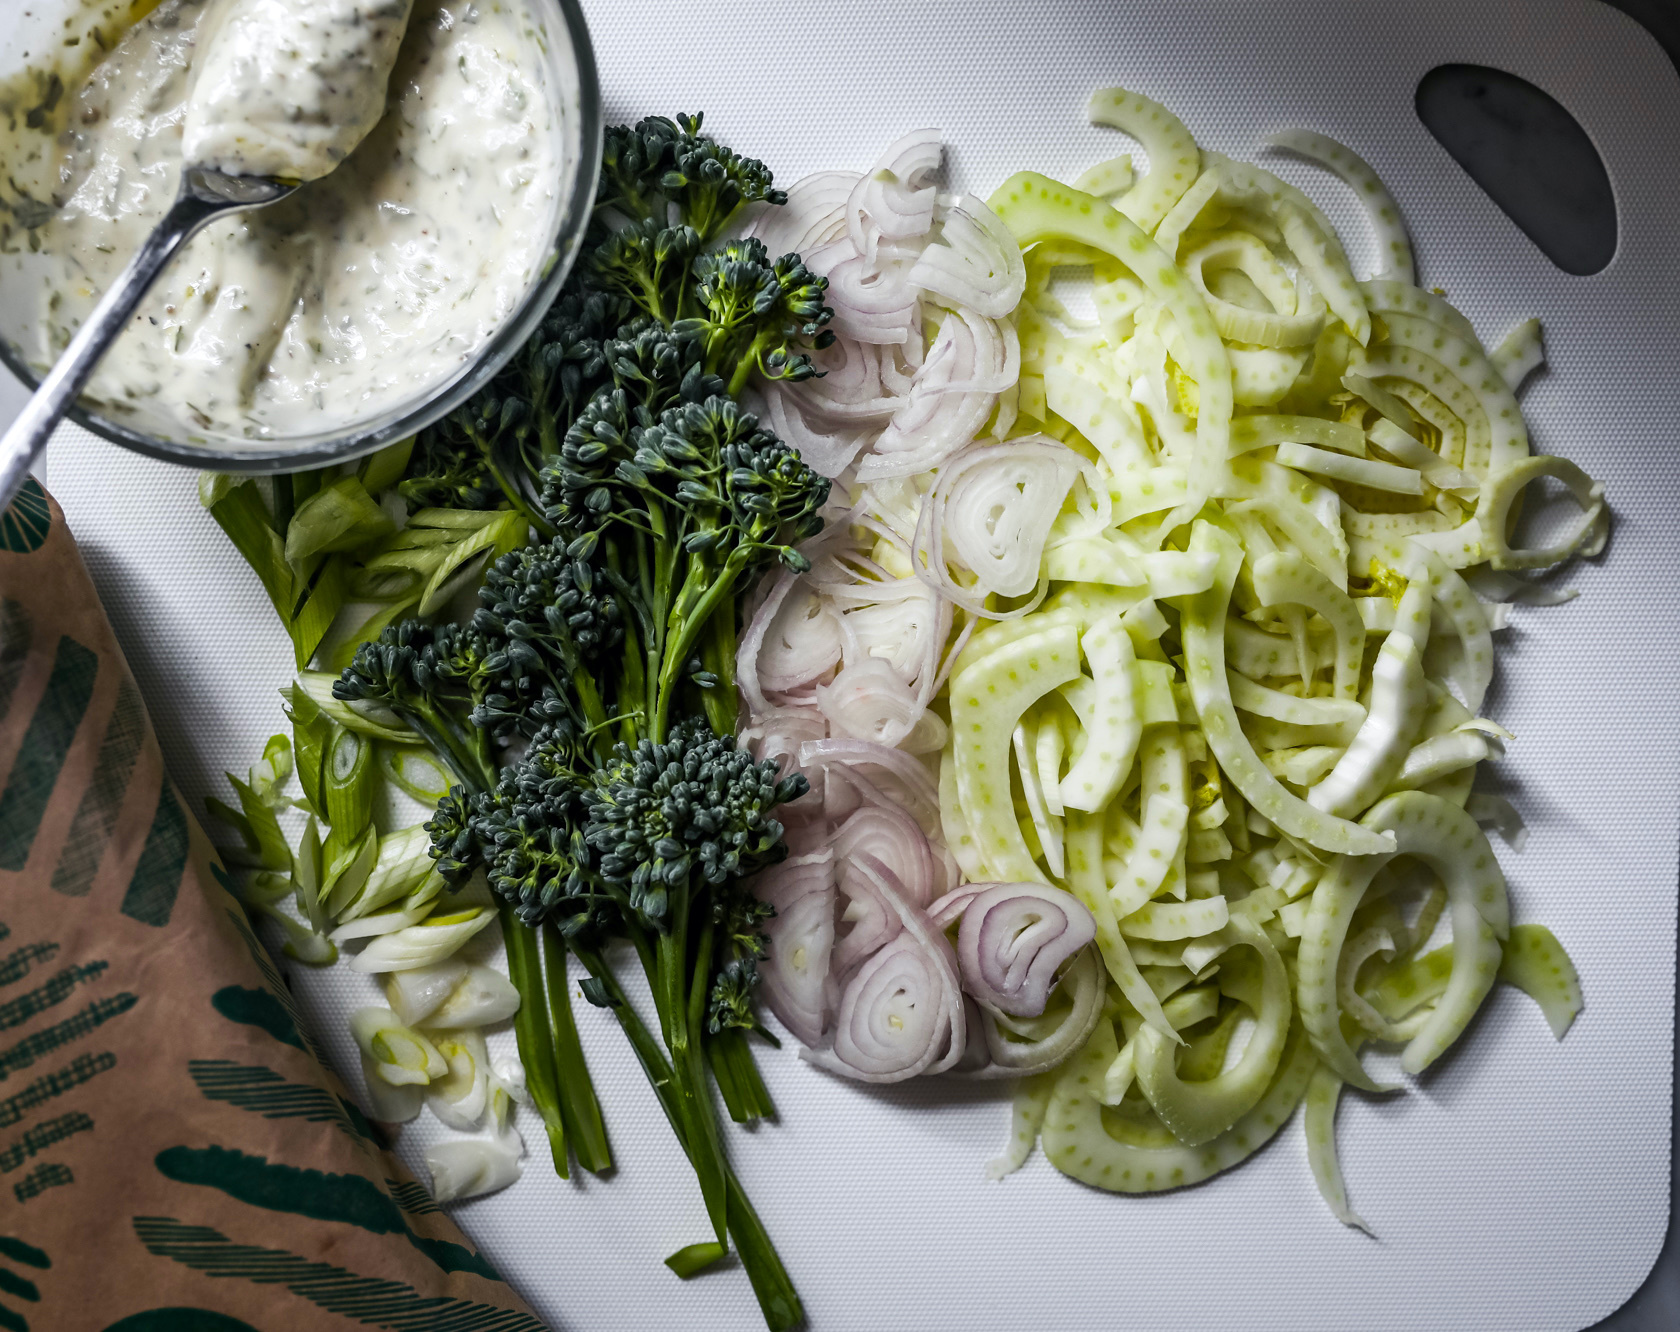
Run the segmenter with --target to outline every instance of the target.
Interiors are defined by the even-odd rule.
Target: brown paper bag
[[[314,1049],[277,971],[226,888],[209,842],[168,781],[144,709],[58,507],[33,480],[0,520],[0,1328],[60,1332],[281,1332],[379,1327],[414,1332],[536,1332],[542,1325],[395,1160]]]

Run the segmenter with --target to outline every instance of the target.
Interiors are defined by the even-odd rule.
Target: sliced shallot
[[[1097,926],[1089,910],[1069,893],[1040,883],[992,884],[969,900],[960,917],[957,952],[965,989],[984,1005],[1017,1017],[1036,1017],[1044,1013],[1051,989],[1062,966],[1094,940]]]

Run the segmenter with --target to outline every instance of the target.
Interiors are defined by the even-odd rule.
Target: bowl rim
[[[417,435],[485,388],[529,338],[546,315],[576,261],[593,209],[601,166],[604,116],[597,67],[588,28],[578,0],[531,0],[558,11],[570,42],[577,80],[577,111],[580,121],[579,163],[557,222],[546,272],[527,292],[521,304],[474,355],[467,369],[443,389],[401,416],[373,429],[352,431],[308,448],[243,448],[235,450],[178,443],[124,425],[84,406],[79,398],[67,411],[64,418],[105,440],[151,458],[214,472],[257,474],[291,472],[355,459]],[[42,382],[13,343],[0,336],[0,361],[33,394]]]

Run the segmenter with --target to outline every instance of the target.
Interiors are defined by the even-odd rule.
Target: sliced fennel
[[[1011,317],[1020,368],[985,425],[921,476],[886,470],[868,452],[843,476],[856,550],[795,581],[802,617],[776,620],[787,641],[755,685],[763,736],[821,727],[858,606],[924,605],[930,589],[948,617],[920,675],[899,663],[894,698],[913,696],[898,753],[936,795],[944,852],[966,882],[1066,890],[1091,914],[1095,939],[1063,973],[1078,995],[1100,971],[1102,1010],[1061,1069],[1023,1081],[998,1179],[1023,1165],[1037,1139],[1057,1170],[1116,1192],[1146,1192],[1192,1184],[1247,1158],[1305,1101],[1309,1165],[1336,1217],[1363,1226],[1349,1206],[1335,1153],[1334,1117],[1344,1086],[1381,1091],[1358,1057],[1367,1045],[1400,1047],[1404,1074],[1426,1069],[1460,1038],[1497,977],[1527,991],[1560,1035],[1580,1008],[1580,985],[1560,945],[1540,927],[1512,926],[1503,875],[1481,824],[1521,837],[1514,809],[1471,787],[1511,737],[1484,716],[1506,603],[1535,593],[1512,573],[1598,552],[1609,530],[1603,489],[1567,459],[1532,454],[1515,389],[1542,360],[1538,325],[1524,325],[1490,355],[1463,314],[1415,282],[1415,258],[1393,198],[1362,157],[1318,133],[1291,129],[1272,141],[1337,175],[1365,207],[1377,240],[1378,274],[1361,282],[1326,215],[1307,194],[1256,166],[1204,151],[1170,110],[1123,88],[1094,94],[1089,117],[1138,141],[1148,160],[1105,159],[1068,185],[1028,169],[1006,179],[988,203],[1020,247],[1025,290]],[[1521,530],[1524,491],[1559,484],[1580,513],[1539,542]],[[869,622],[880,662],[899,651],[885,614]],[[830,776],[823,800],[844,809],[857,784]],[[1007,1028],[1022,1048],[1041,1037],[1033,1018]],[[970,1039],[959,1068],[996,1071]],[[790,654],[812,666],[799,682],[779,675]],[[994,1013],[970,1023],[981,1034],[1006,1029]],[[1429,948],[1443,914],[1453,942]],[[921,644],[925,612],[903,634]]]
[[[1291,130],[1272,141],[1338,174],[1365,205],[1378,238],[1380,277],[1359,284],[1324,216],[1299,192],[1254,167],[1202,153],[1166,109],[1119,89],[1094,97],[1091,116],[1142,141],[1152,169],[1138,180],[1104,165],[1071,188],[1027,171],[1005,182],[991,203],[1025,250],[1029,288],[1018,313],[1024,373],[1042,374],[1046,396],[1021,399],[1014,431],[1060,439],[1090,463],[1112,503],[1107,531],[1083,522],[1046,548],[1047,597],[1038,609],[972,639],[950,691],[957,746],[940,771],[947,832],[989,850],[964,868],[1067,885],[1092,910],[1119,1017],[1105,1020],[1057,1080],[1024,1087],[1003,1174],[1025,1161],[1037,1121],[1051,1163],[1096,1186],[1132,1192],[1190,1183],[1247,1156],[1305,1094],[1310,1164],[1334,1213],[1354,1226],[1334,1152],[1333,1117],[1344,1082],[1375,1088],[1354,1051],[1369,1040],[1403,1043],[1406,1072],[1427,1068],[1459,1036],[1498,974],[1532,994],[1560,1035],[1579,1007],[1579,986],[1560,946],[1540,927],[1510,927],[1503,877],[1476,818],[1509,831],[1521,823],[1496,797],[1468,797],[1476,766],[1502,752],[1503,735],[1474,719],[1492,680],[1496,623],[1459,569],[1540,567],[1599,548],[1607,528],[1602,490],[1565,460],[1533,457],[1512,390],[1540,360],[1538,325],[1525,325],[1491,358],[1447,301],[1413,286],[1413,255],[1393,199],[1361,158],[1321,135]],[[1542,477],[1561,481],[1582,510],[1575,523],[1542,546],[1519,546],[1511,528],[1521,490]],[[1068,264],[1090,265],[1098,323],[1062,321],[1043,286]],[[1102,619],[1070,611],[1099,588],[1123,597],[1132,661]],[[1060,711],[1037,705],[1031,746],[1009,750],[988,734],[1043,698],[1066,700]],[[1210,1040],[1224,1053],[1241,1014],[1257,1021],[1238,1055],[1206,1065]],[[1457,945],[1422,953],[1443,905]],[[1197,779],[1185,787],[1158,758],[1163,738]],[[1154,563],[1177,555],[1205,560],[1195,582]],[[1259,405],[1260,356],[1285,382]],[[1055,643],[1059,668],[1044,674],[1043,647]],[[1393,863],[1421,866],[1394,886]]]

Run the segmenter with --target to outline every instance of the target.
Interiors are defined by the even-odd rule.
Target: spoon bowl
[[[534,331],[567,276],[592,212],[601,148],[600,96],[588,30],[576,0],[498,0],[518,14],[540,63],[563,175],[554,182],[552,210],[544,229],[545,247],[537,254],[523,291],[488,335],[450,374],[347,420],[325,421],[300,412],[286,424],[284,433],[247,437],[230,434],[158,411],[84,396],[72,402],[65,417],[96,435],[148,457],[218,472],[262,474],[317,467],[358,457],[415,435],[483,389]],[[49,316],[39,293],[50,276],[45,254],[32,253],[23,232],[52,216],[51,185],[42,184],[0,220],[0,361],[30,389],[44,380],[51,367]],[[112,41],[107,24],[96,41],[90,31],[105,21],[106,0],[33,0],[10,26],[0,23],[0,88],[44,89],[61,70],[60,89],[74,90],[86,81],[89,57],[78,56]],[[0,156],[8,166],[28,155],[55,152],[48,138],[63,127],[25,128],[23,111],[35,105],[39,92],[19,93],[17,127],[10,135],[0,134]],[[201,173],[200,189],[225,199],[230,188]],[[62,41],[65,31],[80,39],[72,46]],[[11,244],[3,244],[7,223],[11,225]]]
[[[0,442],[0,512],[8,506],[53,433],[107,351],[125,327],[148,291],[176,254],[195,235],[215,218],[272,204],[292,194],[298,186],[270,178],[234,176],[211,168],[192,166],[184,169],[176,200],[127,267],[107,291]]]

